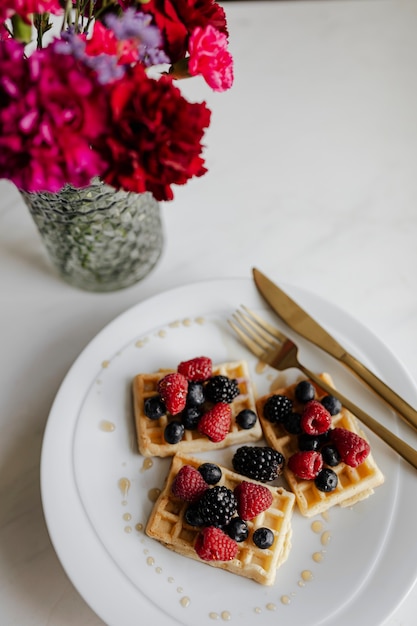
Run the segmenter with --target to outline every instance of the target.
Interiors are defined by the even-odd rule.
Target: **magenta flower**
[[[23,55],[23,46],[10,39],[0,46],[0,136],[0,168],[1,176],[12,180],[18,188],[28,191],[59,191],[67,182],[79,188],[88,185],[93,177],[101,174],[107,164],[94,148],[95,143],[107,129],[108,103],[106,93],[100,88],[93,72],[70,55],[61,55],[51,46],[35,52],[27,60]]]
[[[190,38],[189,45],[189,51],[190,55],[188,68],[191,75],[196,75],[201,74],[209,86],[216,91],[224,91],[228,89],[232,86],[234,77],[233,72],[233,58],[227,48],[227,36],[216,29],[212,25],[207,25],[204,29],[200,27],[195,28]]]
[[[2,0],[0,10],[0,23],[4,23],[6,19],[10,18],[15,14],[17,14],[29,23],[31,21],[30,16],[34,13],[45,13],[60,14],[63,12],[59,0]]]

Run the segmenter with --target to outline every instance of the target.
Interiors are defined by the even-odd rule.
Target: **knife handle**
[[[299,365],[299,368],[312,380],[328,393],[333,395],[339,399],[343,406],[347,409],[404,459],[417,470],[417,451],[360,408],[343,395],[312,372],[303,366]]]
[[[383,382],[365,366],[349,353],[346,353],[339,359],[345,364],[377,393],[388,405],[396,411],[400,418],[417,431],[417,411]]]

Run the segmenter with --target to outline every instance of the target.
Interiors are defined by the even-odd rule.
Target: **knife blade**
[[[257,268],[253,268],[253,277],[257,289],[278,316],[294,331],[336,359],[351,370],[394,410],[408,425],[417,430],[417,411],[347,350],[299,305]]]

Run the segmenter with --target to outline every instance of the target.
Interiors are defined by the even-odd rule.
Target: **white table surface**
[[[87,606],[65,574],[49,540],[40,499],[39,471],[42,437],[52,401],[72,362],[96,333],[121,312],[152,295],[172,287],[211,278],[248,277],[254,265],[273,278],[311,290],[332,301],[373,330],[399,358],[417,381],[417,5],[414,0],[321,0],[304,2],[226,2],[236,77],[234,89],[225,94],[213,94],[197,79],[180,85],[189,98],[206,99],[214,115],[205,143],[209,174],[176,191],[175,200],[162,206],[166,243],[161,261],[148,277],[132,288],[109,294],[94,294],[76,290],[58,279],[51,268],[30,217],[13,185],[0,181],[0,316],[2,373],[0,379],[0,624],[6,626],[97,626],[103,622]],[[415,624],[417,587],[386,622],[390,626]]]

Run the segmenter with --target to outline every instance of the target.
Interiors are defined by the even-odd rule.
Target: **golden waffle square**
[[[189,525],[183,518],[188,505],[171,493],[172,483],[180,468],[188,463],[197,469],[203,460],[176,454],[173,458],[163,489],[154,505],[145,530],[146,534],[160,542],[165,546],[179,554],[196,560],[202,563],[225,570],[234,574],[251,579],[263,585],[273,585],[277,570],[287,558],[291,547],[291,537],[292,531],[291,522],[295,499],[294,495],[282,487],[267,486],[273,496],[272,506],[247,523],[249,527],[249,537],[238,544],[239,550],[236,558],[230,561],[206,561],[201,559],[193,548],[200,529]],[[259,549],[250,538],[255,529],[264,526],[270,528],[275,536],[274,542],[269,549]],[[219,465],[222,471],[222,479],[217,483],[233,490],[241,481],[256,482]]]
[[[331,492],[322,492],[315,485],[313,480],[304,480],[296,477],[292,471],[285,467],[283,473],[288,485],[295,495],[300,512],[307,517],[312,517],[325,511],[336,504],[343,507],[350,506],[372,494],[375,487],[381,485],[384,481],[384,477],[374,460],[373,455],[369,454],[365,461],[355,468],[350,467],[342,462],[331,468],[338,475],[338,484],[335,490]],[[294,392],[297,382],[287,387],[279,389],[258,399],[257,404],[258,416],[261,422],[265,439],[270,446],[283,454],[286,460],[298,450],[297,443],[297,436],[288,434],[282,425],[269,422],[263,415],[263,408],[266,401],[270,396],[275,394],[288,396],[294,403],[294,411],[298,410],[300,406],[295,399]],[[332,417],[332,427],[341,427],[354,432],[366,439],[353,414],[343,407],[341,412]],[[333,382],[330,376],[325,373],[319,377],[334,388]],[[318,400],[327,394],[327,393],[315,385]]]
[[[182,440],[175,444],[167,443],[164,438],[164,430],[168,422],[175,418],[165,415],[156,420],[149,419],[144,412],[144,403],[147,398],[157,394],[158,383],[170,370],[161,370],[155,373],[140,373],[133,379],[133,393],[134,413],[138,448],[141,455],[162,457],[171,456],[177,453],[192,453],[224,448],[233,445],[256,441],[262,437],[262,429],[258,419],[253,428],[245,430],[238,425],[235,419],[238,413],[244,409],[256,410],[254,391],[249,375],[248,367],[246,361],[234,361],[213,366],[213,375],[222,375],[237,380],[240,393],[230,405],[232,412],[232,421],[230,430],[225,439],[220,442],[212,442],[204,435],[195,430],[186,430]]]

